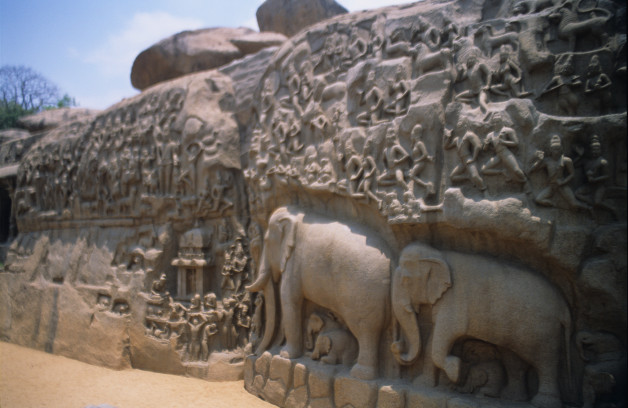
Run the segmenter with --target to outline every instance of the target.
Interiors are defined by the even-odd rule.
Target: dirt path
[[[138,370],[117,371],[84,363],[78,361],[7,343],[0,342],[0,408],[83,408],[91,406],[106,408],[179,408],[204,407],[221,408],[252,407],[272,407],[274,406],[258,399],[244,390],[242,382],[207,382],[202,380]]]

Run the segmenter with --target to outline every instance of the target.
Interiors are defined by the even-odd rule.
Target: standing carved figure
[[[584,93],[590,96],[593,103],[597,104],[601,112],[605,113],[610,109],[612,102],[611,88],[612,83],[608,76],[602,72],[602,68],[599,59],[598,55],[593,55],[587,69],[587,76]]]
[[[565,54],[567,57],[562,57],[557,60],[554,66],[554,76],[544,87],[539,96],[540,96],[558,89],[558,105],[562,112],[570,116],[575,116],[579,103],[578,95],[572,90],[582,85],[579,75],[574,75],[573,58],[573,54]]]
[[[608,162],[602,155],[602,148],[598,135],[593,135],[591,140],[589,152],[590,154],[590,159],[586,161],[584,167],[586,179],[586,183],[578,188],[575,192],[576,197],[591,206],[604,209],[610,211],[617,217],[616,210],[609,204],[604,201],[608,184],[611,178],[610,171],[610,167]]]
[[[467,103],[477,102],[483,112],[487,111],[488,98],[487,91],[490,87],[491,73],[487,65],[479,61],[479,55],[482,53],[476,48],[472,48],[469,52],[466,61],[466,66],[458,67],[458,74],[457,83],[468,79],[468,88],[455,96],[455,99]]]
[[[555,202],[551,199],[557,192],[566,201],[570,208],[574,209],[589,210],[588,206],[578,201],[574,195],[573,191],[569,185],[574,176],[574,168],[572,160],[563,154],[562,142],[560,136],[556,134],[551,137],[550,142],[549,156],[545,156],[544,152],[537,150],[535,161],[530,168],[529,173],[542,168],[546,170],[548,179],[546,187],[536,196],[535,201],[539,204],[545,206],[555,206]]]
[[[370,71],[367,76],[363,89],[359,93],[359,105],[366,105],[366,112],[363,112],[357,115],[357,121],[360,126],[371,126],[379,123],[384,101],[382,91],[377,86],[375,82],[375,71]]]

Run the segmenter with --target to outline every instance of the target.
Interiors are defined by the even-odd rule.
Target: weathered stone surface
[[[309,394],[312,401],[317,398],[332,397],[334,372],[330,370],[323,370],[319,368],[311,368],[308,377],[308,384]]]
[[[271,403],[282,407],[285,399],[288,389],[282,381],[276,380],[268,379],[264,387],[263,391],[263,395],[265,400]]]
[[[256,359],[255,364],[255,373],[260,375],[265,378],[268,378],[269,374],[270,364],[273,356],[268,352],[264,352],[260,357]]]
[[[331,398],[329,397],[327,398],[311,398],[309,404],[308,403],[308,408],[333,408],[334,406]]]
[[[295,389],[302,386],[306,385],[307,381],[308,370],[306,366],[300,363],[296,363],[293,370],[293,386]]]
[[[229,40],[255,32],[249,28],[209,28],[198,30],[181,32],[163,40],[143,51],[136,57],[131,72],[131,84],[138,89],[143,90],[154,84],[195,72],[217,68],[245,55]]]
[[[36,132],[48,130],[57,127],[63,123],[94,118],[100,111],[91,109],[71,107],[64,108],[52,109],[21,117],[18,121],[18,125],[30,132]]]
[[[273,356],[271,360],[269,372],[269,379],[275,380],[279,380],[284,386],[287,389],[291,388],[292,384],[292,364],[291,360],[278,356]]]
[[[334,383],[334,401],[336,406],[341,407],[348,406],[369,408],[370,407],[375,407],[378,395],[377,384],[373,382],[364,381],[349,377],[336,377]]]
[[[306,408],[308,401],[307,386],[299,386],[301,387],[296,387],[290,391],[285,401],[284,407],[288,408]]]
[[[247,390],[252,390],[254,378],[255,378],[255,362],[258,357],[250,355],[244,359],[244,385]]]
[[[266,48],[278,46],[282,45],[287,39],[285,35],[275,32],[261,32],[257,33],[250,33],[230,40],[242,53],[244,55],[254,54]]]
[[[260,31],[271,31],[284,34],[289,37],[292,36],[306,27],[325,19],[341,14],[346,13],[348,11],[334,0],[266,0],[258,9],[256,15]]]
[[[617,387],[626,372],[626,203],[626,111],[625,90],[624,4],[601,2],[585,13],[584,3],[463,2],[447,0],[341,15],[315,24],[274,49],[266,49],[220,68],[162,83],[87,120],[63,124],[47,132],[14,164],[0,168],[0,202],[15,219],[0,285],[0,338],[38,347],[113,366],[132,366],[209,378],[247,368],[247,389],[277,404],[327,406],[415,406],[429,408],[542,406],[620,404],[626,393]],[[74,347],[74,332],[94,344]],[[243,363],[251,352],[262,357]]]
[[[378,392],[377,401],[377,408],[401,408],[405,407],[405,389],[395,386],[386,385],[379,388]]]

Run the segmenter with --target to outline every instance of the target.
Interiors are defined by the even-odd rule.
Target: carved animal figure
[[[278,310],[275,304],[275,292],[279,290],[282,316],[281,325],[284,329],[286,344],[280,354],[288,358],[297,358],[303,354],[302,304],[305,298],[328,309],[345,322],[348,328],[358,341],[359,351],[357,362],[350,371],[352,376],[364,379],[374,379],[377,375],[378,352],[380,333],[387,324],[390,296],[390,253],[386,243],[371,231],[358,224],[346,224],[321,216],[304,212],[292,207],[285,207],[277,209],[270,217],[259,267],[258,279],[246,289],[252,292],[263,291],[266,301],[266,328],[262,341],[256,350],[258,354],[270,346],[276,330],[276,318]]]
[[[353,364],[355,360],[357,348],[357,344],[353,336],[347,330],[341,329],[326,330],[318,335],[312,355],[313,360],[320,360],[327,364],[336,364],[341,363],[345,365]]]
[[[510,44],[513,48],[514,51],[518,50],[519,43],[518,38],[518,33],[514,32],[506,32],[501,34],[495,35],[492,26],[488,25],[482,25],[474,35],[479,38],[480,47],[486,56],[491,57],[494,49],[505,44]]]
[[[600,37],[605,31],[605,26],[608,21],[613,15],[610,11],[602,8],[591,8],[584,10],[577,7],[574,0],[568,0],[549,16],[550,21],[558,21],[558,34],[559,38],[569,41],[569,50],[573,52],[575,49],[577,37],[589,34]],[[578,13],[586,14],[591,13],[592,17],[579,22]],[[595,16],[595,12],[603,13],[603,16]]]
[[[444,70],[451,66],[452,57],[450,49],[446,48],[433,52],[429,52],[429,48],[425,44],[419,43],[416,48],[417,50],[417,54],[415,62],[415,67],[418,76],[435,69],[440,68]]]
[[[512,351],[535,368],[538,374],[538,392],[531,402],[536,406],[546,408],[561,408],[561,400],[558,385],[558,364],[561,346],[564,341],[569,363],[569,340],[571,333],[571,322],[569,309],[561,293],[548,282],[534,273],[500,263],[486,257],[439,250],[419,243],[411,243],[402,252],[397,270],[393,273],[391,292],[393,316],[398,322],[404,337],[390,346],[397,360],[404,365],[412,364],[421,353],[421,338],[417,321],[417,315],[422,304],[431,304],[433,328],[425,356],[422,376],[418,380],[435,386],[437,369],[442,369],[454,384],[461,378],[461,359],[449,353],[456,340],[465,337],[481,340]],[[407,352],[401,353],[405,343],[409,346]]]

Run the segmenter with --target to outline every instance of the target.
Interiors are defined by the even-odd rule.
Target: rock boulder
[[[136,58],[131,69],[131,84],[138,89],[143,90],[154,84],[195,72],[217,68],[245,55],[231,40],[256,32],[248,28],[239,28],[212,28],[181,32],[163,40],[143,51]]]
[[[341,14],[347,13],[346,9],[333,0],[266,0],[258,9],[256,15],[260,31],[272,31],[282,33],[289,37],[295,34],[304,28],[322,20]]]

